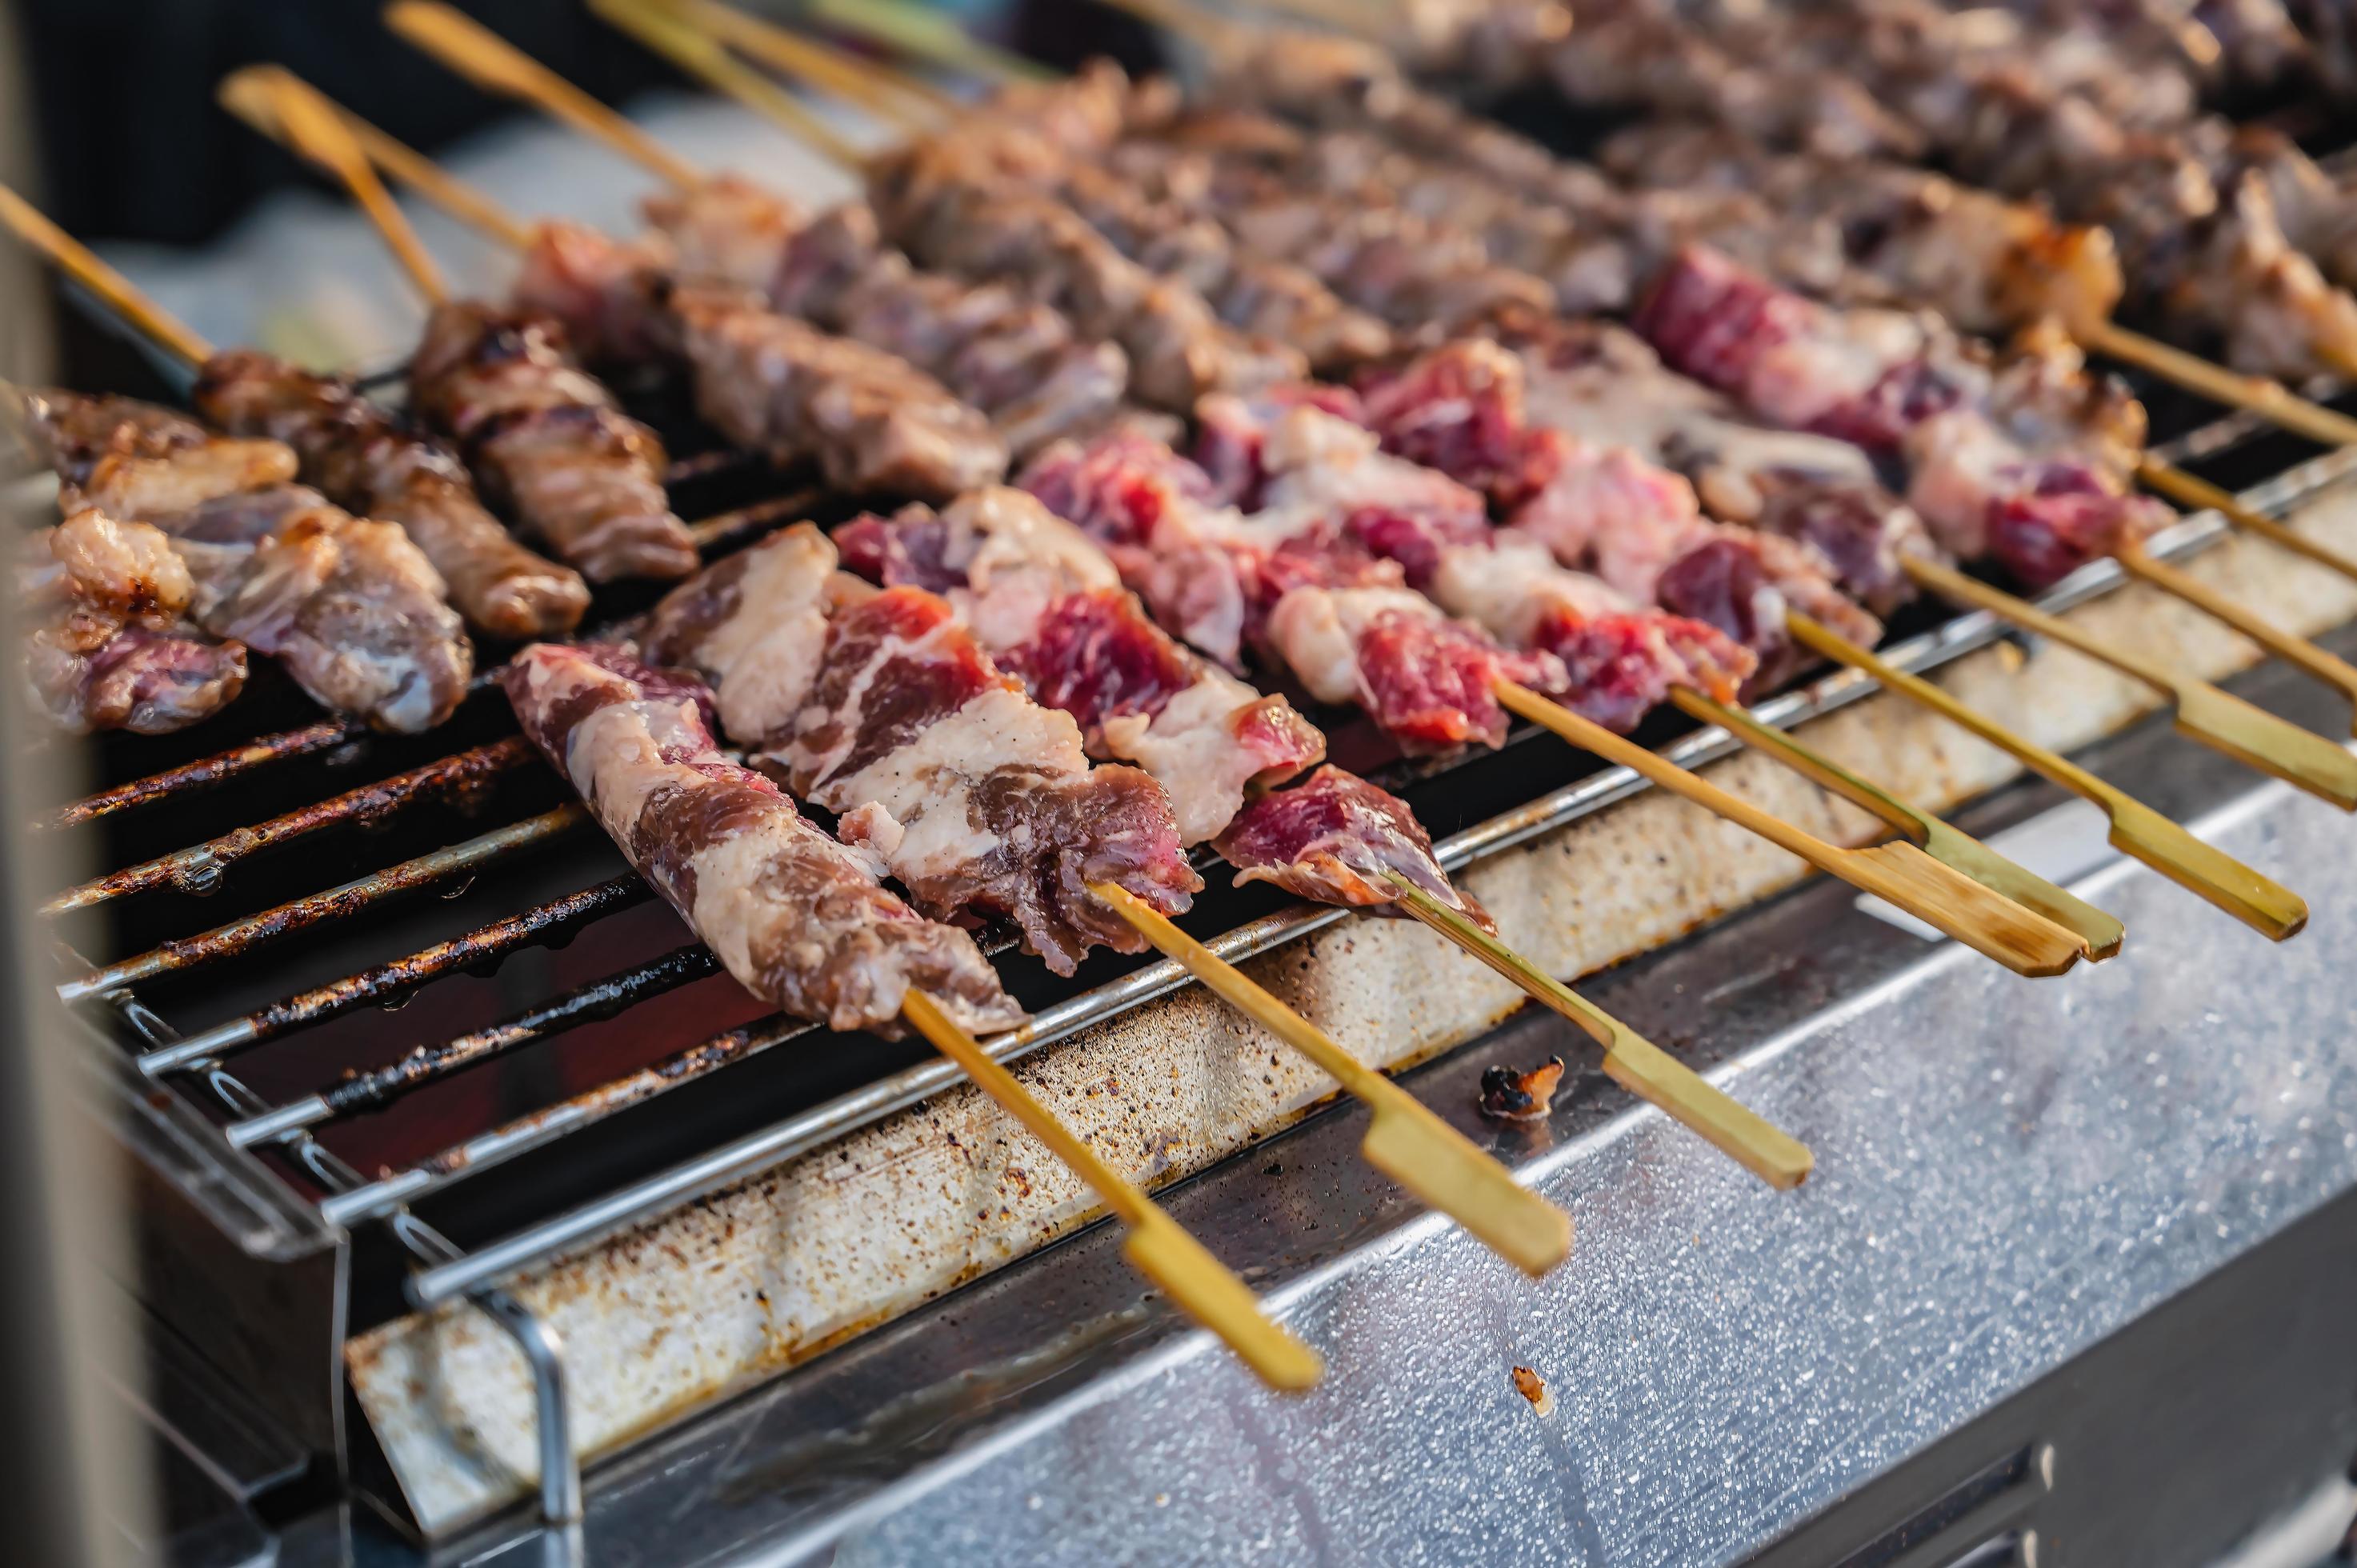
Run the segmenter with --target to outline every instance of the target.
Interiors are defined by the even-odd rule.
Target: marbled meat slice
[[[834,546],[808,523],[780,532],[676,588],[653,612],[646,646],[656,661],[693,668],[713,682],[727,733],[784,772],[795,794],[839,814],[845,841],[872,846],[922,910],[966,924],[1005,915],[1051,969],[1068,974],[1092,945],[1142,951],[1142,939],[1089,891],[1089,883],[1110,879],[1166,913],[1182,911],[1201,882],[1186,862],[1169,798],[1146,772],[1116,765],[1090,768],[1078,725],[1069,714],[1039,705],[997,668],[950,604],[918,587],[873,588],[840,570]]]
[[[1215,842],[1215,847],[1238,871],[1237,882],[1265,881],[1318,902],[1381,908],[1394,905],[1400,894],[1383,874],[1391,870],[1494,934],[1495,923],[1479,903],[1452,886],[1435,856],[1431,839],[1403,800],[1351,774],[1329,764],[1318,768],[1297,787],[1262,796],[1250,804]]]
[[[834,1029],[899,1033],[899,1015],[910,990],[922,990],[971,1031],[1009,1026],[1022,1016],[968,933],[922,918],[881,886],[872,859],[835,842],[806,820],[770,779],[726,759],[706,724],[706,693],[692,680],[647,669],[612,647],[534,645],[520,652],[500,677],[525,732],[574,786],[631,863],[683,917],[748,992],[795,1016],[823,1022]]]

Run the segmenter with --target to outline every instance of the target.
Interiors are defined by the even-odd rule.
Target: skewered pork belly
[[[523,730],[575,788],[623,853],[749,993],[791,1015],[841,1029],[899,1034],[898,1016],[909,990],[923,990],[970,1031],[1010,1026],[1022,1016],[968,933],[921,918],[880,885],[873,857],[838,843],[806,820],[771,780],[726,758],[709,730],[710,694],[691,679],[648,669],[616,648],[538,645],[522,650],[500,676]]]
[[[191,580],[188,617],[210,634],[278,658],[300,685],[322,704],[384,729],[414,734],[442,722],[463,698],[472,669],[472,651],[431,563],[401,528],[353,517],[293,480],[299,463],[293,450],[274,440],[222,440],[181,415],[128,400],[50,392],[26,398],[22,415],[31,445],[61,479],[61,510],[69,516],[87,509],[154,525],[169,539]]]
[[[246,650],[241,643],[212,639],[185,618],[196,589],[187,568],[161,531],[140,522],[121,522],[88,509],[24,542],[17,575],[26,673],[39,709],[57,725],[74,733],[123,729],[147,736],[171,733],[210,715],[237,696],[247,676]]]
[[[1246,390],[1305,375],[1308,362],[1297,351],[1228,327],[1193,287],[1157,275],[1125,256],[1070,206],[1043,194],[1011,189],[998,173],[952,144],[920,141],[880,164],[870,177],[870,199],[885,233],[923,266],[980,281],[1004,280],[1065,314],[1087,337],[1117,343],[1129,357],[1132,392],[1151,406],[1182,414],[1208,392]]]
[[[1229,825],[1252,786],[1279,784],[1318,761],[1325,739],[1280,696],[1265,696],[1179,646],[1150,620],[1100,547],[1024,491],[994,487],[963,497],[941,512],[915,505],[888,518],[867,515],[839,528],[833,536],[847,568],[888,586],[913,585],[941,595],[957,608],[998,666],[1021,680],[1038,702],[1072,715],[1092,757],[1135,762],[1170,795],[1184,843],[1203,843]]]
[[[595,358],[611,361],[674,360],[686,366],[699,413],[733,442],[781,465],[815,459],[831,484],[852,491],[943,498],[1003,477],[1008,456],[986,418],[922,371],[889,352],[833,335],[771,309],[751,291],[726,282],[705,283],[675,279],[667,244],[619,242],[574,225],[543,225],[514,288],[519,306],[551,314]]]
[[[1116,765],[1090,768],[1078,725],[1069,714],[1039,705],[997,668],[947,601],[912,585],[878,590],[839,569],[834,546],[807,523],[780,532],[682,585],[655,609],[646,642],[652,660],[694,669],[713,683],[726,733],[783,773],[795,795],[839,814],[844,841],[873,850],[923,911],[960,924],[1004,914],[1053,971],[1068,974],[1092,946],[1141,951],[1143,939],[1089,891],[1089,883],[1109,879],[1167,914],[1184,909],[1201,881],[1186,863],[1169,799],[1146,772]]]
[[[1405,802],[1330,765],[1297,787],[1247,799],[1248,787],[1280,785],[1322,757],[1325,738],[1281,697],[1262,694],[1189,651],[1147,617],[1102,548],[1024,491],[996,488],[964,498],[940,514],[914,506],[890,518],[861,517],[834,534],[849,567],[890,586],[909,583],[944,595],[968,620],[1001,667],[1020,678],[1038,701],[1073,715],[1092,753],[1138,762],[1169,792],[1186,840],[1213,839],[1245,880],[1266,880],[1308,898],[1342,905],[1390,907],[1397,894],[1381,873],[1392,868],[1487,927],[1487,915],[1450,885]]]
[[[1926,317],[1878,312],[1835,313],[1698,249],[1661,276],[1636,318],[1636,328],[1671,365],[1736,398],[1748,411],[1784,428],[1835,434],[1905,472],[1910,500],[1951,551],[1968,558],[1990,554],[2028,585],[2043,587],[2088,561],[2136,542],[2169,521],[2169,508],[2128,489],[2144,435],[2142,408],[2114,385],[2085,377],[2070,345],[2059,339],[1996,364]]]
[[[341,378],[309,373],[257,350],[230,350],[216,355],[200,369],[192,393],[199,413],[231,435],[283,441],[299,456],[304,478],[341,508],[396,525],[410,536],[446,586],[450,600],[472,625],[490,634],[519,638],[568,632],[587,607],[587,589],[577,573],[541,557],[519,543],[484,510],[463,467],[446,451],[414,435]]]
[[[606,388],[580,369],[555,321],[470,300],[436,306],[410,364],[410,405],[464,454],[472,471],[563,559],[597,584],[632,577],[677,578],[692,573],[699,564],[694,540],[669,506],[663,485],[666,454],[652,432],[623,413]]]
[[[686,192],[661,196],[646,204],[650,220],[673,247],[682,275],[708,276],[760,290],[777,310],[893,353],[939,378],[961,398],[986,413],[1011,451],[1020,457],[1059,435],[1088,430],[1114,413],[1128,386],[1128,359],[1116,343],[1083,341],[1063,313],[997,284],[978,285],[917,268],[883,241],[873,211],[859,203],[840,204],[808,220],[783,199],[735,177],[720,177]]]

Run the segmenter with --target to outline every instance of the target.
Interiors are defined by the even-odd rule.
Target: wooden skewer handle
[[[1917,584],[1944,597],[1975,606],[2071,647],[2174,697],[2178,730],[2256,769],[2281,779],[2346,811],[2357,811],[2357,757],[2347,747],[2293,725],[2214,686],[2130,655],[2067,621],[1943,565],[1910,556],[1904,565]]]
[[[690,189],[703,181],[696,167],[667,150],[626,118],[463,14],[436,0],[396,0],[383,13],[389,27],[485,89],[530,102],[582,131],[610,145],[668,182]]]
[[[904,1015],[912,1026],[1085,1181],[1130,1232],[1124,1254],[1165,1289],[1176,1303],[1224,1342],[1270,1387],[1289,1391],[1309,1389],[1323,1376],[1318,1355],[1266,1317],[1258,1302],[1237,1277],[1054,1116],[929,996],[912,990],[904,1004]]]
[[[741,52],[862,107],[907,133],[932,125],[941,112],[959,108],[955,102],[929,84],[885,71],[884,68],[715,0],[652,0],[705,32],[724,40]]]
[[[813,0],[808,10],[813,18],[936,65],[978,76],[996,84],[1053,81],[1058,73],[1034,61],[970,36],[947,13],[906,0]]]
[[[448,299],[448,287],[437,264],[376,173],[375,166],[338,110],[291,72],[280,70],[258,78],[271,106],[267,124],[256,127],[331,174],[342,184],[370,219],[428,305],[438,305]]]
[[[2353,580],[2357,580],[2357,561],[2330,548],[2286,523],[2247,506],[2229,491],[2173,466],[2147,457],[2140,462],[2136,473],[2141,484],[2189,509],[2216,510],[2237,528],[2257,535]]]
[[[2286,940],[2305,927],[2309,908],[2297,895],[2200,840],[2184,828],[2050,748],[2041,746],[1988,718],[1928,680],[1899,669],[1803,615],[1790,611],[1787,623],[1797,640],[1825,658],[1863,671],[1887,688],[1943,715],[2061,787],[2086,799],[2107,813],[2112,844],[2274,940]]]
[[[2116,955],[2124,940],[2125,929],[2118,919],[2005,857],[1970,835],[1839,765],[1787,733],[1761,724],[1749,713],[1716,702],[1688,688],[1674,692],[1674,700],[1691,716],[1717,725],[1834,792],[1867,810],[1907,836],[1932,858],[2078,935],[2087,957],[2097,961]]]
[[[1798,1187],[1812,1171],[1814,1158],[1807,1147],[1717,1089],[1676,1059],[1395,872],[1387,875],[1411,913],[1600,1041],[1606,1047],[1602,1064],[1607,1074],[1631,1092],[1653,1104],[1780,1191]]]
[[[863,156],[791,94],[732,58],[713,35],[688,22],[679,10],[647,0],[589,0],[593,11],[686,71],[759,113],[845,168],[858,169]]]
[[[11,189],[0,185],[0,220],[149,339],[191,366],[199,365],[213,355],[212,346]]]
[[[2122,550],[2117,557],[2127,572],[2192,605],[2246,636],[2274,655],[2338,691],[2357,705],[2357,669],[2307,639],[2290,634],[2183,571],[2151,555],[2139,546]]]
[[[1371,1125],[1361,1149],[1365,1157],[1431,1207],[1450,1216],[1479,1240],[1535,1278],[1567,1256],[1573,1235],[1569,1216],[1515,1182],[1511,1173],[1383,1074],[1359,1061],[1324,1032],[1114,883],[1098,883],[1091,890],[1122,914],[1156,948],[1185,967],[1216,994],[1308,1058],[1372,1111]]]
[[[2072,333],[2087,349],[2147,370],[2190,391],[2230,407],[2246,409],[2281,427],[2325,446],[2357,445],[2357,421],[2293,393],[2277,381],[2234,371],[2152,338],[2106,322],[2080,324]]]

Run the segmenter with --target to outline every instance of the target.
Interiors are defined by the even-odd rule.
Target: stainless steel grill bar
[[[223,752],[102,789],[61,808],[32,826],[38,831],[59,831],[153,802],[210,789],[266,766],[331,749],[365,732],[361,726],[340,719],[330,719],[293,730],[267,736]]]
[[[336,825],[370,823],[420,800],[462,795],[483,787],[485,781],[537,757],[527,740],[516,736],[470,748],[190,847],[101,876],[59,895],[42,907],[43,915],[57,916],[169,884],[194,892],[211,892],[225,867],[253,854]]]
[[[280,1140],[297,1131],[344,1116],[377,1110],[405,1095],[549,1035],[616,1015],[639,1003],[719,972],[718,960],[700,942],[565,993],[493,1026],[438,1044],[418,1047],[390,1066],[352,1075],[301,1099],[231,1122],[224,1133],[233,1146],[247,1147]]]
[[[508,1278],[551,1256],[580,1248],[944,1090],[964,1077],[948,1062],[930,1060],[473,1251],[463,1262],[426,1268],[407,1283],[412,1303],[424,1309]],[[1626,768],[1610,768],[1453,836],[1436,846],[1441,863],[1451,872],[1544,834],[1647,789],[1646,781]],[[1044,1010],[1025,1026],[983,1043],[993,1058],[1005,1062],[1181,988],[1189,976],[1166,959]],[[440,1189],[509,1154],[495,1141],[470,1160],[460,1145],[424,1165],[339,1197],[330,1212],[339,1223],[350,1223]],[[2009,636],[2006,623],[1975,611],[1884,651],[1886,660],[1910,673],[1932,670]],[[1302,905],[1249,923],[1211,941],[1213,950],[1232,962],[1297,940],[1345,918],[1347,910]],[[1757,707],[1761,722],[1787,728],[1862,700],[1879,688],[1857,671],[1842,671]],[[2279,510],[2357,469],[2357,448],[2322,455],[2245,492],[2241,499],[2262,510]],[[2040,607],[2060,612],[2110,592],[2129,580],[2115,563],[2093,562],[2037,598]],[[2196,514],[2157,537],[2149,547],[2163,559],[2188,559],[2229,536],[2230,526],[2213,514]],[[1740,744],[1715,725],[1664,748],[1663,755],[1689,768],[1730,755]],[[531,1139],[527,1118],[500,1133]],[[566,1130],[595,1118],[567,1117]]]
[[[651,896],[651,888],[635,875],[624,875],[487,925],[461,936],[333,982],[188,1036],[173,1046],[143,1054],[135,1063],[150,1078],[175,1072],[202,1059],[228,1054],[414,988],[446,973],[499,959],[518,949]]]
[[[113,963],[58,986],[59,999],[70,1004],[163,973],[188,970],[253,951],[255,948],[329,919],[347,917],[385,900],[492,863],[572,831],[588,820],[584,808],[568,804],[477,838],[419,856],[325,891],[316,893]]]

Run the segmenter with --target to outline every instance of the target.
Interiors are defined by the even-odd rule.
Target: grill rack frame
[[[474,1247],[459,1247],[410,1208],[514,1159],[593,1128],[615,1112],[815,1030],[774,1016],[705,1039],[660,1061],[469,1137],[398,1171],[365,1179],[297,1126],[266,1141],[322,1187],[316,1202],[289,1188],[287,1196],[318,1223],[308,1241],[335,1252],[339,1278],[348,1269],[354,1229],[379,1221],[417,1267],[402,1284],[410,1305],[424,1310],[463,1299],[482,1307],[517,1345],[533,1376],[542,1462],[539,1513],[552,1524],[579,1518],[581,1470],[570,1446],[562,1345],[502,1287],[519,1274],[771,1167],[961,1083],[965,1074],[946,1061],[927,1060]],[[212,1030],[185,1038],[143,1004],[129,980],[60,995],[61,1003],[98,1004],[145,1046],[116,1085],[131,1101],[166,1083],[186,1083],[188,1097],[252,1121],[274,1110],[210,1054]],[[241,777],[246,772],[370,738],[330,719],[255,740],[214,757],[165,770],[171,789],[132,779],[71,803],[30,828],[53,832]],[[1625,800],[1649,786],[1626,769],[1607,767],[1440,842],[1441,863],[1454,872]],[[1177,965],[1164,959],[1039,1009],[1028,1025],[983,1042],[994,1058],[1007,1062],[1193,983]],[[1984,612],[1964,612],[1880,651],[1901,671],[1924,673],[2018,633]],[[1351,912],[1302,904],[1243,923],[1209,943],[1231,961],[1269,951],[1346,919]],[[2239,493],[2260,510],[2281,511],[2343,482],[2357,467],[2357,452],[2337,451],[2298,461]],[[1836,671],[1772,698],[1754,709],[1762,723],[1785,729],[1846,707],[1880,689],[1858,671]],[[2226,414],[2154,447],[2172,461],[2242,458],[2267,428],[2249,414]],[[383,971],[381,988],[361,987],[334,1009],[296,1017],[264,1038],[299,1030],[369,1002],[404,993],[453,966],[404,980],[413,953],[303,994],[349,988]],[[712,541],[734,548],[810,507],[809,491],[791,490],[708,519]],[[2092,563],[2035,600],[2058,613],[2109,594],[2129,581],[2113,562]],[[2174,562],[2199,555],[2233,532],[2218,516],[2194,513],[2153,542],[2153,553]],[[1732,736],[1709,725],[1660,747],[1672,761],[1695,768],[1741,749]],[[284,1180],[224,1136],[202,1152],[222,1171]],[[492,923],[529,926],[508,952],[532,946],[562,923],[528,908]],[[707,454],[684,459],[682,477],[702,478],[732,466]],[[1448,777],[1454,763],[1405,770],[1419,781]],[[398,1500],[363,1492],[375,1506],[400,1520]],[[336,1463],[347,1466],[350,1451],[339,1412]],[[344,1331],[339,1287],[334,1337]]]

